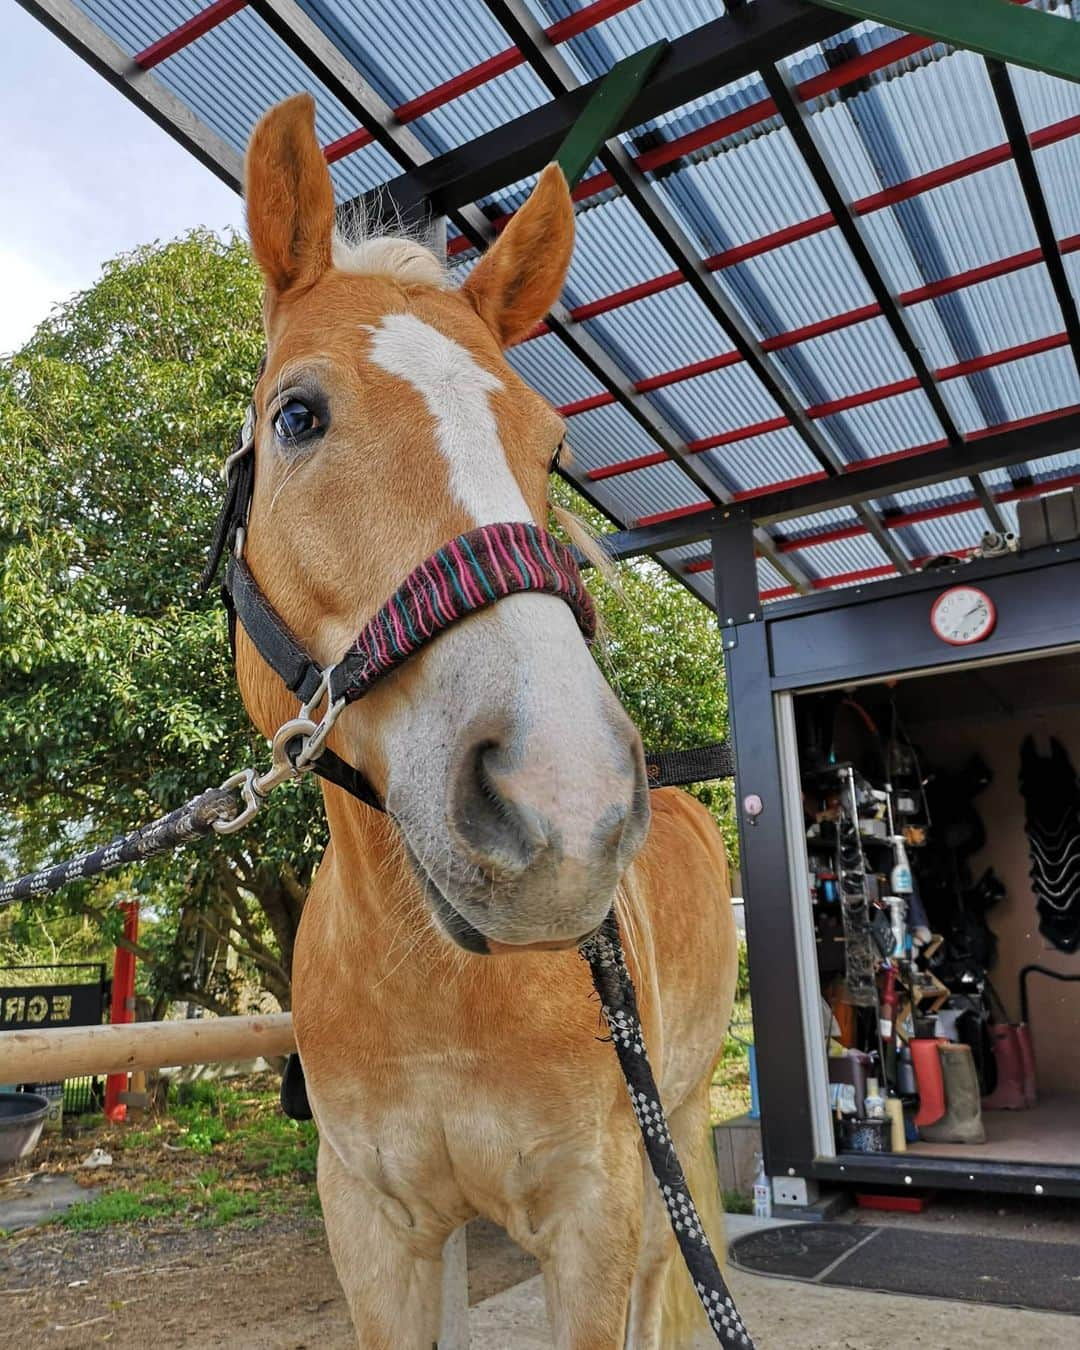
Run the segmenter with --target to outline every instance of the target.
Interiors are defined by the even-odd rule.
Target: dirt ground
[[[344,1350],[355,1345],[319,1218],[274,1216],[257,1226],[192,1229],[175,1221],[74,1232],[55,1227],[25,1232],[0,1246],[0,1350],[71,1350],[100,1344],[127,1350],[229,1347],[234,1350]],[[537,1266],[491,1225],[476,1223],[469,1228],[470,1302],[476,1303],[535,1275]]]
[[[318,1218],[274,1216],[255,1227],[192,1229],[175,1221],[74,1233],[51,1226],[9,1239],[0,1252],[0,1350],[74,1350],[103,1345],[126,1350],[350,1350],[355,1345]],[[732,1290],[762,1350],[894,1350],[897,1345],[935,1350],[982,1350],[988,1344],[1038,1344],[1040,1350],[1073,1350],[1080,1341],[1080,1319],[1000,1308],[856,1292],[757,1277],[732,1271]],[[493,1227],[479,1223],[469,1227],[471,1303],[516,1286],[516,1293],[475,1309],[475,1350],[549,1350],[535,1266]]]

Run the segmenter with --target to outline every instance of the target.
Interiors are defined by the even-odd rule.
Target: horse
[[[474,1215],[495,1220],[541,1265],[555,1344],[562,1350],[644,1350],[696,1344],[704,1324],[644,1158],[636,1121],[577,946],[617,906],[647,1041],[676,1145],[710,1234],[718,1242],[721,1222],[709,1131],[708,1086],[728,1025],[736,977],[736,939],[723,839],[706,809],[678,789],[647,790],[640,738],[597,667],[568,607],[552,594],[516,594],[450,628],[338,718],[329,743],[378,788],[385,815],[324,783],[329,840],[303,909],[292,969],[294,1030],[319,1135],[318,1186],[332,1256],[363,1350],[429,1350],[438,1340],[443,1242]],[[548,165],[526,202],[458,288],[435,253],[408,236],[343,237],[336,232],[332,183],[315,134],[313,99],[300,94],[271,109],[254,128],[245,160],[246,211],[253,254],[265,282],[266,361],[256,389],[255,481],[243,555],[263,592],[315,659],[328,665],[411,569],[446,541],[485,523],[546,521],[548,473],[566,432],[560,416],[509,367],[504,350],[530,332],[560,294],[572,253],[575,215],[562,171]],[[236,639],[236,675],[250,717],[267,737],[297,710],[295,702],[240,627]],[[481,934],[480,952],[461,933]]]

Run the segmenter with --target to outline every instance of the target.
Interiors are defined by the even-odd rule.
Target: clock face
[[[931,612],[931,625],[936,637],[952,645],[967,645],[979,642],[988,637],[995,627],[997,615],[993,602],[985,592],[973,586],[962,585],[945,590],[934,602]]]

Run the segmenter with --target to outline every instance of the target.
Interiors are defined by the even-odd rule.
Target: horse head
[[[244,555],[264,594],[320,664],[338,660],[363,624],[416,565],[466,530],[499,522],[546,523],[548,472],[565,433],[561,418],[510,367],[503,352],[542,319],[562,288],[573,247],[574,217],[566,181],[557,166],[546,169],[529,199],[459,288],[451,287],[443,262],[415,240],[380,236],[347,242],[336,233],[332,182],[314,132],[314,102],[302,94],[271,110],[254,131],[246,162],[247,213],[254,255],[265,279],[266,366],[256,388],[255,484]],[[649,810],[640,739],[595,665],[570,609],[554,595],[513,594],[447,630],[339,718],[331,741],[380,791],[439,929],[461,945],[493,951],[574,945],[598,926],[648,828]],[[252,718],[266,735],[295,711],[282,686],[241,631],[236,652],[241,689]]]

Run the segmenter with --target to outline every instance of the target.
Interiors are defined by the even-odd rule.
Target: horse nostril
[[[524,871],[536,855],[548,842],[548,833],[543,821],[534,811],[511,800],[500,782],[509,770],[507,748],[499,741],[489,738],[480,741],[464,756],[455,786],[453,800],[453,819],[458,834],[480,865],[496,870]]]

